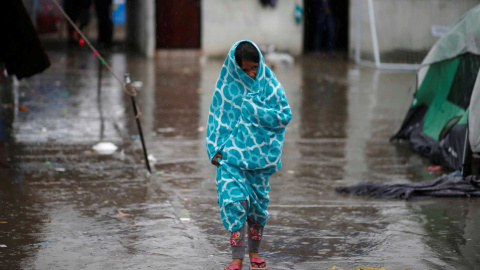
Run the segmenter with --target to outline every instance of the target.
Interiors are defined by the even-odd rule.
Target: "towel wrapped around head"
[[[265,226],[268,216],[267,208],[269,199],[268,194],[270,187],[267,178],[281,168],[281,156],[285,133],[285,129],[292,117],[291,111],[286,98],[284,90],[274,73],[266,65],[263,57],[257,46],[252,41],[240,41],[232,46],[223,66],[217,82],[210,109],[208,122],[206,143],[208,156],[211,161],[217,153],[222,153],[222,157],[217,168],[217,183],[218,201],[220,205],[223,223],[231,232],[241,227],[247,214]],[[248,76],[238,64],[235,58],[235,52],[238,45],[243,42],[249,42],[254,45],[259,54],[258,68],[255,79]],[[239,205],[238,200],[247,200],[249,206],[247,212]]]

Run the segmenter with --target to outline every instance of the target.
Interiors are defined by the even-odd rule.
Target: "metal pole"
[[[361,10],[362,6],[361,4],[361,0],[356,0],[356,22],[355,49],[355,57],[356,63],[360,63],[360,53],[361,35]]]
[[[369,16],[372,39],[372,40],[374,52],[375,64],[377,68],[380,67],[380,57],[378,45],[378,40],[377,35],[375,22],[374,9],[372,0],[368,0]]]
[[[104,137],[104,130],[105,128],[103,111],[102,106],[101,92],[102,80],[102,74],[103,66],[101,62],[102,61],[99,61],[98,74],[97,94],[97,102],[100,119],[100,141],[103,141]]]
[[[467,158],[467,148],[469,137],[468,139],[469,129],[468,124],[466,130],[465,135],[465,139],[462,163],[462,169],[461,171],[462,177],[466,177],[465,173],[467,172],[465,170]],[[473,174],[471,171],[470,174]]]
[[[136,104],[135,99],[133,96],[129,96],[131,97],[132,107],[133,105],[134,116],[136,120],[137,126],[139,133],[142,145],[145,161],[147,168],[147,169],[151,174],[151,170],[148,158],[148,156],[146,148],[143,134],[141,126],[141,124],[138,117],[137,118],[138,113]],[[124,75],[125,79],[125,82],[127,85],[131,84],[131,81],[128,73]]]

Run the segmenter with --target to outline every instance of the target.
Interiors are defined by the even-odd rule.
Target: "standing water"
[[[125,53],[112,53],[106,56],[117,74],[130,73],[132,80],[141,86],[137,99],[142,115],[141,120],[153,171],[152,175],[147,175],[129,98],[110,75],[104,73],[98,85],[96,60],[87,52],[50,51],[52,68],[28,80],[28,84],[2,80],[1,92],[12,90],[17,94],[1,103],[27,107],[28,111],[13,110],[13,129],[6,147],[8,166],[2,166],[0,176],[0,269],[189,269],[193,266],[202,269],[219,269],[229,263],[229,235],[221,224],[214,180],[215,170],[207,158],[205,146],[205,129],[211,98],[224,59],[200,61],[198,52],[163,52],[153,61]],[[261,252],[271,269],[350,269],[362,267],[394,269],[480,269],[480,234],[476,231],[480,224],[480,201],[475,198],[440,198],[408,201],[337,195],[334,187],[358,184],[363,181],[386,182],[415,182],[433,179],[445,172],[432,173],[426,170],[430,163],[410,150],[408,146],[389,144],[389,138],[400,127],[414,92],[415,73],[381,71],[355,65],[343,60],[314,55],[300,58],[291,66],[277,65],[274,71],[285,89],[294,117],[287,129],[281,170],[271,177],[270,218],[266,227]],[[107,155],[97,153],[92,147],[101,142],[110,142],[119,148]]]

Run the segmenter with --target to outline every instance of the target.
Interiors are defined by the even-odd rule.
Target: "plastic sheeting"
[[[422,65],[430,65],[430,64],[453,58],[461,54],[469,52],[475,54],[480,54],[480,5],[477,5],[458,20],[437,42],[430,51],[422,63]]]
[[[477,5],[458,20],[437,42],[432,48],[422,63],[422,66],[427,67],[431,64],[453,58],[461,54],[469,52],[475,54],[480,55],[480,5]],[[480,79],[479,73],[472,94],[470,104],[470,110],[468,123],[469,129],[469,141],[471,149],[473,153],[480,153],[480,83],[478,79]],[[427,68],[422,68],[419,72],[418,76],[419,82],[423,82],[427,72]]]
[[[474,90],[470,99],[469,116],[468,124],[469,128],[469,141],[471,149],[473,153],[480,153],[480,95],[480,72],[477,77],[476,83],[474,87]],[[480,24],[479,27],[480,29]]]
[[[412,183],[377,183],[369,182],[361,183],[355,186],[345,187],[338,187],[334,190],[338,193],[367,196],[379,198],[399,198],[407,200],[417,198],[440,197],[459,197],[480,196],[480,181],[473,175],[463,178],[459,176],[452,177],[448,175],[443,175],[443,176],[434,180]]]

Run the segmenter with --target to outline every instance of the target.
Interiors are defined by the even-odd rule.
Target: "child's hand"
[[[213,158],[211,162],[213,162],[211,163],[217,166],[221,165],[220,164],[218,160],[218,158],[222,159],[222,155],[221,153],[217,153]]]

